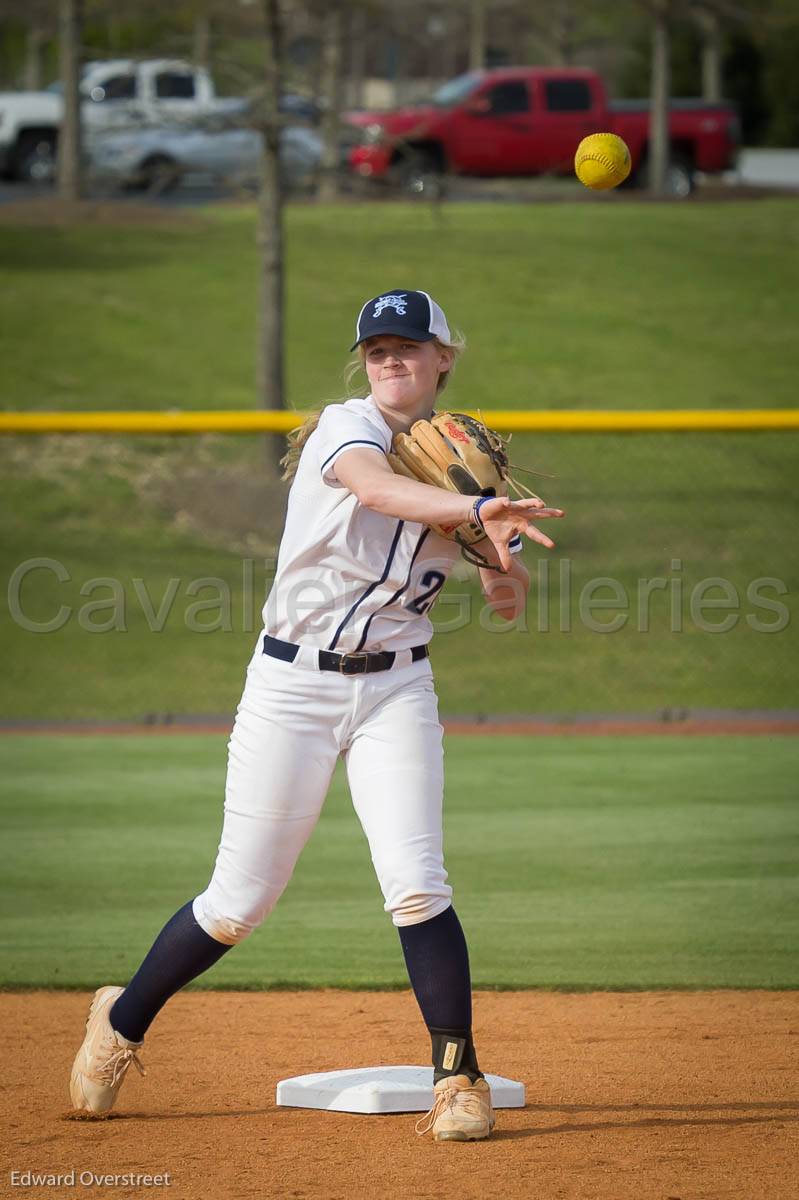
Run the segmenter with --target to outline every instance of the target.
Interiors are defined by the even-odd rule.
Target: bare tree
[[[702,36],[701,62],[702,98],[709,103],[719,103],[722,98],[721,65],[721,24],[719,11],[713,3],[700,2],[694,6],[693,11]]]
[[[649,129],[649,189],[654,196],[664,195],[666,189],[670,152],[669,117],[671,88],[669,6],[668,0],[652,0],[650,8],[652,20],[651,101]]]
[[[359,108],[364,104],[364,81],[366,73],[366,45],[367,15],[366,10],[360,3],[350,7],[348,37],[350,53],[347,105],[352,108]]]
[[[340,113],[342,105],[342,62],[344,14],[341,0],[328,0],[324,17],[321,74],[321,97],[323,104],[321,131],[324,145],[320,166],[321,170],[317,195],[319,200],[328,201],[337,198],[339,191],[338,173],[339,169]]]
[[[550,60],[555,66],[567,66],[574,63],[576,50],[579,43],[577,32],[578,17],[573,4],[566,0],[559,0],[546,8],[550,15],[549,30]]]
[[[40,90],[42,86],[42,52],[47,39],[47,32],[43,24],[33,16],[26,29],[24,58],[22,74],[22,86],[24,90],[33,91]]]
[[[429,60],[428,75],[431,80],[447,80],[455,76],[460,38],[460,20],[461,14],[457,9],[445,8],[432,14],[428,19],[427,27]]]
[[[702,39],[701,60],[702,98],[709,103],[721,103],[723,96],[722,65],[722,36],[724,28],[735,27],[747,27],[756,36],[762,36],[766,30],[779,28],[779,5],[770,0],[689,0],[689,11],[699,27]]]
[[[284,392],[283,331],[284,283],[283,193],[280,170],[280,120],[279,103],[282,90],[283,58],[283,29],[279,0],[262,0],[265,23],[264,56],[264,87],[260,118],[263,145],[258,203],[257,240],[260,276],[257,328],[257,403],[260,408],[280,409],[285,407]],[[270,437],[269,457],[276,465],[282,451],[282,438]]]
[[[0,22],[0,48],[5,49],[2,45],[4,33],[8,33],[13,26],[19,26],[24,30],[21,62],[15,53],[0,56],[3,60],[3,74],[8,73],[8,83],[27,91],[40,90],[43,82],[43,52],[47,43],[55,37],[57,24],[55,8],[51,0],[2,0]]]
[[[631,27],[637,16],[633,0],[616,0],[611,6],[598,0],[553,0],[546,4],[532,4],[527,0],[515,8],[518,41],[528,40],[536,62],[542,55],[546,63],[555,66],[565,66],[580,64],[586,52],[615,49],[629,40]]]
[[[753,23],[758,15],[764,17],[757,0],[650,0],[639,0],[652,21],[651,100],[649,143],[649,188],[654,195],[662,195],[666,190],[671,149],[669,116],[671,84],[670,55],[670,23],[676,17],[684,18],[692,16],[702,29],[702,81],[703,99],[709,103],[719,103],[722,97],[721,36],[722,22]]]
[[[471,70],[479,70],[485,66],[486,50],[486,0],[470,0],[469,51],[469,66]]]
[[[192,60],[195,65],[208,69],[211,64],[212,24],[211,12],[206,4],[202,3],[197,6],[193,19],[192,42]]]
[[[63,90],[63,117],[59,133],[57,151],[57,180],[59,199],[66,201],[79,200],[82,191],[80,70],[81,50],[81,0],[59,0],[59,56],[60,78]]]

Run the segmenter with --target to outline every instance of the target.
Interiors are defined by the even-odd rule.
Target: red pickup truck
[[[364,178],[399,180],[413,190],[425,191],[426,182],[445,173],[489,177],[571,173],[576,146],[589,132],[612,131],[624,138],[632,158],[631,182],[645,181],[649,131],[649,101],[609,102],[600,76],[588,68],[507,68],[470,72],[444,84],[425,104],[382,112],[350,112],[344,119],[360,130],[362,140],[349,151],[350,167]],[[674,100],[670,108],[671,158],[667,190],[679,197],[691,193],[695,171],[720,172],[733,166],[739,138],[739,122],[735,110],[727,104],[710,104],[692,100]]]

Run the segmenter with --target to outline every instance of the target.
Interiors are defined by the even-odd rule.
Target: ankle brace
[[[476,1053],[470,1030],[461,1030],[429,1028],[432,1044],[432,1059],[434,1070],[434,1084],[444,1077],[460,1074],[468,1076],[472,1083],[483,1076],[477,1062]]]

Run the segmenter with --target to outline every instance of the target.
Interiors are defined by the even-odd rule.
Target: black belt
[[[358,652],[341,654],[319,649],[318,654],[318,665],[320,670],[337,672],[346,675],[375,672],[390,669],[394,664],[397,653],[392,651],[370,652]],[[265,634],[263,642],[263,653],[287,662],[294,662],[300,648],[297,644],[281,640]],[[411,647],[411,662],[417,662],[428,657],[429,651],[427,645]]]

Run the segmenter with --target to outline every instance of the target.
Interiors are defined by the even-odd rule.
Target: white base
[[[428,1111],[433,1106],[433,1068],[403,1065],[359,1068],[302,1075],[282,1080],[277,1084],[276,1103],[281,1106],[370,1114]],[[489,1074],[486,1079],[490,1086],[494,1108],[522,1108],[525,1103],[524,1083]]]

